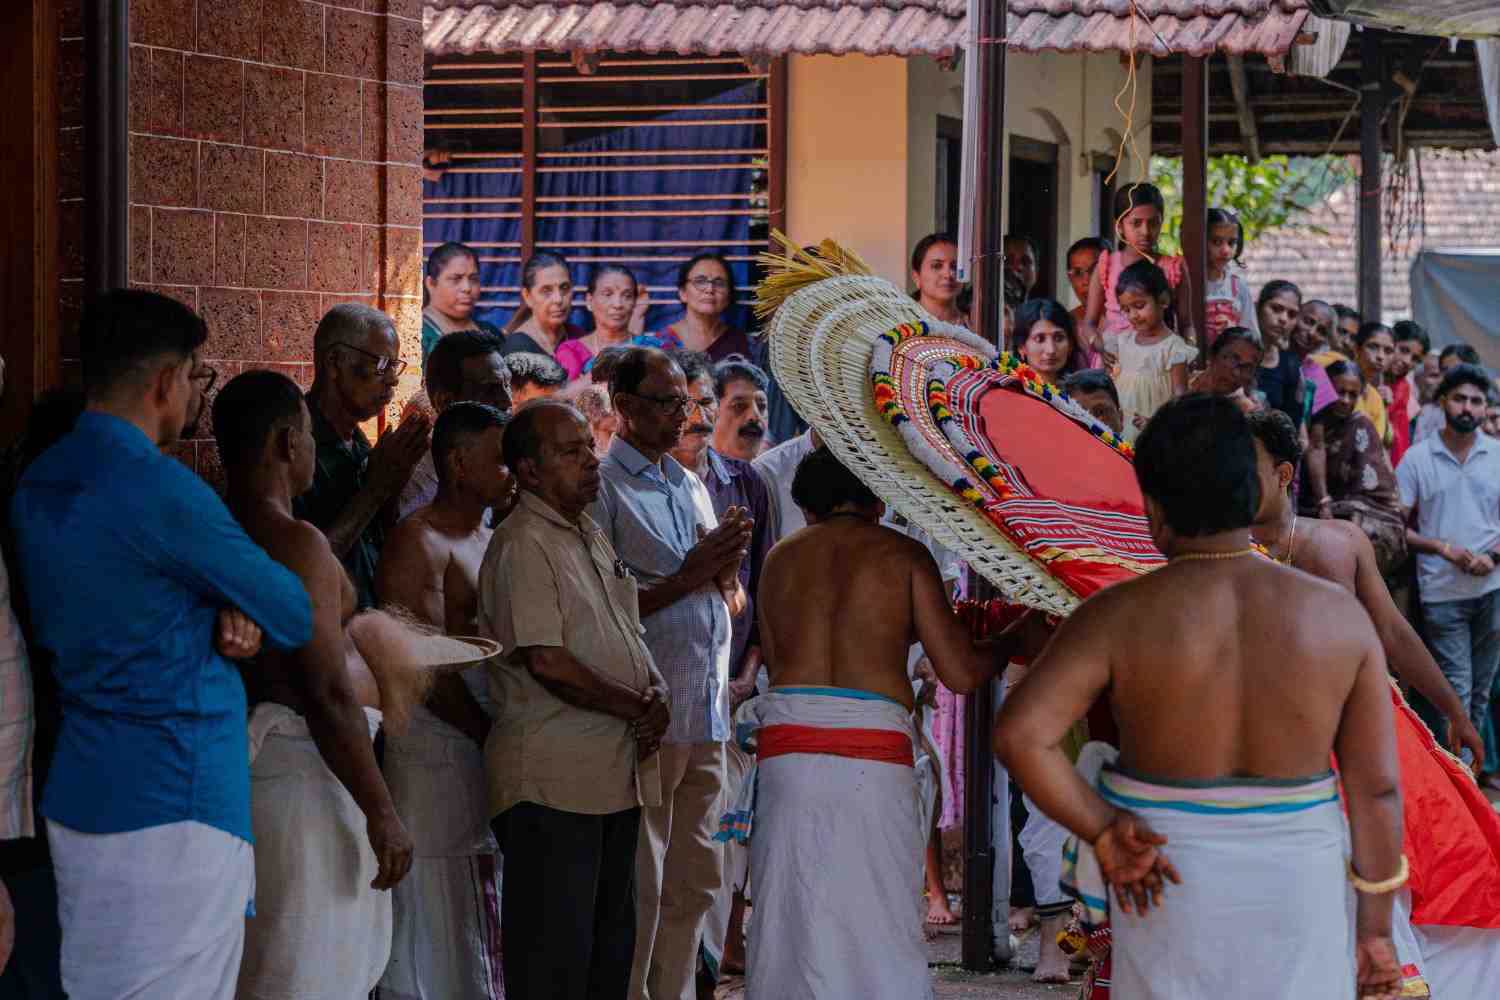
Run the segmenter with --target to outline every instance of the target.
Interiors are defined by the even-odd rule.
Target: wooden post
[[[788,103],[788,56],[779,56],[772,60],[768,80],[768,119],[768,215],[769,227],[783,232],[787,231],[786,206],[787,178],[786,173]]]
[[[1358,234],[1358,308],[1365,321],[1381,321],[1382,315],[1381,235],[1382,223],[1382,153],[1381,116],[1384,108],[1385,82],[1382,32],[1367,29],[1359,35],[1362,70],[1360,113],[1360,158]]]
[[[0,334],[0,356],[7,362],[0,430],[12,442],[20,437],[36,395],[58,384],[60,346],[58,332],[58,195],[56,178],[58,138],[56,57],[60,24],[56,0],[15,0],[0,12],[0,87],[18,107],[30,110],[13,123],[0,154],[0,227],[8,235],[0,254],[0,313],[8,320]]]
[[[1187,270],[1192,285],[1191,322],[1198,336],[1200,360],[1207,348],[1205,303],[1208,121],[1207,116],[1208,92],[1207,86],[1208,68],[1207,58],[1183,55],[1181,118],[1183,195],[1182,218],[1180,238]]]
[[[535,252],[536,228],[538,101],[537,58],[535,50],[528,50],[523,55],[522,98],[522,193],[520,237],[522,261],[528,258]]]
[[[975,180],[973,259],[970,269],[973,286],[971,326],[982,337],[993,337],[1003,348],[1003,300],[1002,193],[1005,141],[1005,57],[1006,5],[1000,0],[987,0],[977,5],[976,35],[981,41],[966,57],[978,60],[977,165]],[[1009,868],[997,872],[997,858],[1009,858],[1008,822],[996,831],[992,819],[995,761],[991,751],[994,681],[987,681],[966,699],[965,886],[961,960],[965,969],[977,972],[990,971],[996,958],[1007,961],[1009,954],[997,955],[992,913],[998,883],[1009,896]],[[978,599],[988,596],[989,587],[981,585],[973,590]],[[996,852],[995,843],[997,835],[1006,849]],[[971,573],[971,584],[979,579]]]
[[[95,0],[86,6],[85,151],[85,292],[91,294],[128,284],[129,247],[128,242],[128,128],[129,32],[126,0]]]

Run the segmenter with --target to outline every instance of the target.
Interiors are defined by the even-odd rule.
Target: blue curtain
[[[686,170],[687,165],[714,163],[752,164],[752,155],[718,153],[686,156],[614,158],[604,154],[623,151],[760,148],[764,128],[752,120],[764,115],[762,110],[723,108],[715,105],[753,103],[760,97],[760,85],[753,82],[722,93],[694,108],[664,115],[649,127],[621,128],[566,147],[576,158],[542,160],[544,166],[565,166],[585,169],[537,175],[538,198],[566,198],[566,203],[539,202],[537,212],[591,210],[639,213],[583,218],[538,218],[537,242],[568,257],[661,256],[692,254],[694,248],[596,248],[598,242],[681,241],[745,257],[750,234],[750,216],[718,214],[725,209],[749,209],[747,200],[656,201],[651,195],[743,195],[751,192],[752,169]],[[519,219],[425,219],[424,238],[429,244],[452,240],[467,242],[518,242],[520,229]],[[424,182],[424,197],[465,198],[520,197],[520,174],[447,173],[437,182]],[[642,285],[675,288],[679,262],[627,263]],[[674,293],[654,292],[646,329],[662,327],[682,314]],[[488,263],[480,267],[485,286],[519,286],[519,264]],[[456,203],[442,206],[441,211],[515,211],[515,206]],[[751,275],[748,261],[732,264],[736,285],[746,289]],[[481,318],[503,325],[512,308],[481,309]],[[573,279],[582,287],[596,264],[574,264]],[[736,305],[727,319],[743,328],[750,318],[746,307]],[[587,198],[634,195],[644,200],[604,205]],[[614,165],[655,166],[652,170],[608,171],[587,169]],[[700,119],[745,119],[745,124],[705,125],[692,123]],[[579,307],[571,319],[585,329],[591,324],[586,312]],[[509,161],[464,161],[476,165],[503,165]],[[688,214],[672,216],[653,213],[686,210]],[[710,245],[724,241],[745,244],[727,247]]]

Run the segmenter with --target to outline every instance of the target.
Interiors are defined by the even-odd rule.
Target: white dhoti
[[[732,839],[720,842],[723,858],[721,885],[704,920],[701,956],[706,969],[716,983],[721,977],[720,967],[727,939],[735,893],[748,894],[749,874],[749,851],[746,845]],[[755,759],[731,741],[726,746],[725,780],[722,811],[728,811],[741,795],[746,781],[753,772]]]
[[[1177,784],[1144,781],[1107,768],[1099,779],[1099,791],[1110,803],[1136,812],[1169,841],[1164,850],[1182,877],[1182,884],[1167,886],[1162,906],[1143,916],[1113,910],[1113,994],[1124,1000],[1261,1000],[1269,996],[1353,1000],[1356,987],[1351,892],[1346,876],[1347,834],[1333,774],[1303,781],[1235,780]]]
[[[255,889],[255,867],[250,843],[227,832],[195,821],[177,822],[124,833],[86,834],[50,821],[46,825],[57,881],[62,944],[61,961],[62,986],[71,1000],[230,1000],[233,996],[245,938],[245,916]]]
[[[392,918],[390,894],[369,887],[379,868],[367,837],[365,817],[350,795],[326,765],[302,717],[287,706],[268,702],[257,705],[250,719],[252,815],[257,892],[255,916],[247,922],[238,996],[243,1000],[347,1000],[366,997],[379,981],[390,954]],[[380,712],[365,709],[371,738],[380,724]]]
[[[387,737],[384,770],[394,804],[416,845],[412,869],[392,891],[394,925],[390,961],[380,982],[382,1000],[497,1000],[504,996],[500,933],[500,881],[497,845],[489,828],[483,750],[468,737],[424,707],[416,708],[408,730],[401,737]]]
[[[898,702],[868,692],[836,688],[777,687],[744,708],[760,726],[754,736],[758,758],[754,816],[748,824],[756,894],[749,927],[747,997],[751,1000],[822,1000],[829,998],[920,1000],[933,996],[922,929],[921,874],[925,840],[913,770],[911,713]]]
[[[1047,919],[1066,913],[1071,909],[1072,901],[1061,889],[1063,846],[1069,835],[1067,829],[1042,812],[1031,799],[1022,794],[1028,813],[1026,822],[1019,834],[1019,841],[1026,864],[1032,876],[1037,911],[1040,918]]]

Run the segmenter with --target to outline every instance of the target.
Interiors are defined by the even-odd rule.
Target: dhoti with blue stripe
[[[1167,885],[1162,905],[1143,915],[1112,910],[1113,956],[1112,997],[1121,1000],[1263,1000],[1268,996],[1352,1000],[1356,990],[1351,890],[1346,878],[1347,834],[1333,773],[1305,780],[1228,779],[1175,783],[1146,780],[1107,767],[1099,778],[1098,791],[1111,804],[1138,814],[1169,841],[1163,851],[1181,875],[1182,885]],[[1108,894],[1092,865],[1091,851],[1070,841],[1065,852],[1064,883],[1086,903],[1093,921]]]
[[[922,860],[926,839],[913,770],[913,724],[910,711],[898,702],[869,692],[839,688],[777,687],[744,706],[740,736],[752,735],[758,761],[749,843],[756,890],[748,931],[748,1000],[924,1000],[933,996],[922,926]]]

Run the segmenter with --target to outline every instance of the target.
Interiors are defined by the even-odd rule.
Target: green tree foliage
[[[1313,158],[1277,156],[1266,157],[1253,166],[1242,156],[1222,156],[1209,158],[1207,206],[1235,210],[1244,226],[1247,243],[1265,230],[1298,222],[1299,217],[1355,178],[1354,171],[1346,159],[1335,156]],[[1183,199],[1181,159],[1153,157],[1151,161],[1151,179],[1162,191],[1168,209],[1160,244],[1161,251],[1179,254]],[[1309,230],[1318,231],[1318,227],[1303,223]]]

